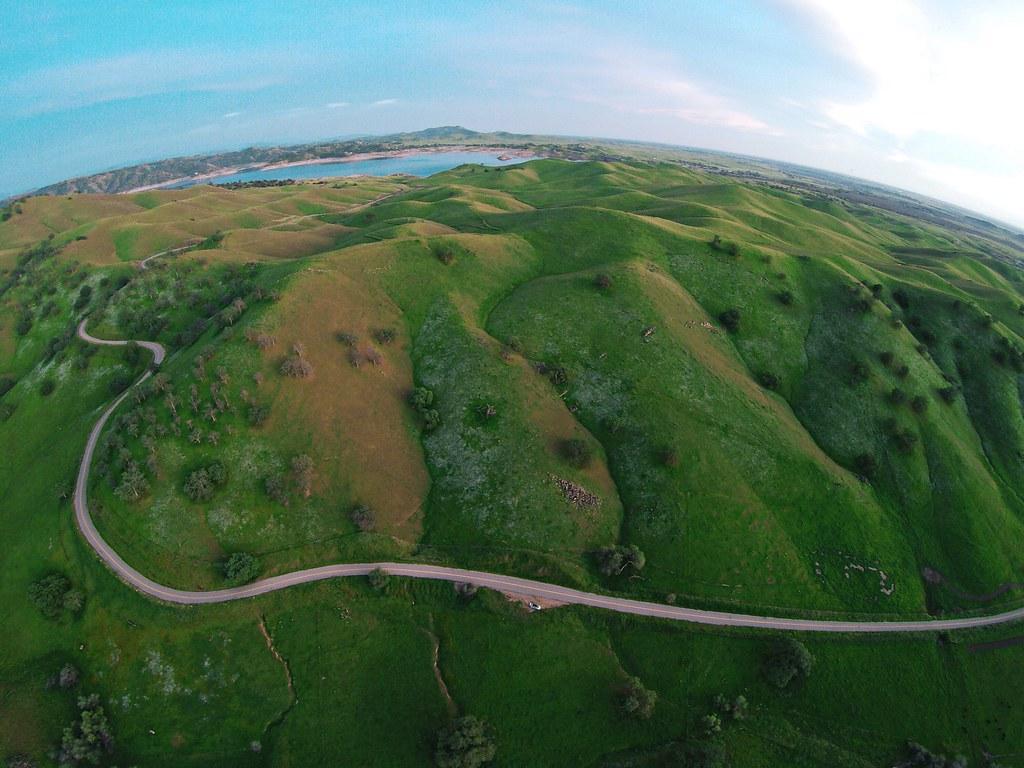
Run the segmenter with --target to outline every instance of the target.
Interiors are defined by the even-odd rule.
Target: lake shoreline
[[[408,148],[390,151],[356,153],[340,157],[323,158],[230,167],[199,175],[182,177],[139,187],[117,193],[121,195],[127,195],[162,189],[189,182],[189,186],[197,185],[220,178],[246,172],[279,170],[286,168],[333,164],[342,164],[373,160],[456,152],[491,154],[500,153],[502,157],[528,159],[536,159],[542,156],[535,151],[521,148],[498,146],[448,145],[440,147]]]

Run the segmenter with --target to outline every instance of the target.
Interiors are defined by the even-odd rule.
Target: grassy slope
[[[166,515],[121,505],[99,484],[105,533],[153,575],[212,586],[223,551],[259,550],[269,571],[338,559],[400,554],[416,544],[425,556],[590,583],[581,551],[619,536],[642,544],[650,562],[640,592],[688,594],[695,601],[859,611],[919,611],[927,603],[917,569],[931,564],[966,589],[980,591],[1020,573],[1017,374],[991,359],[997,336],[1021,333],[1016,275],[966,257],[890,256],[900,236],[844,209],[814,210],[791,199],[662,168],[543,162],[504,172],[462,169],[422,183],[408,195],[322,224],[294,218],[234,247],[235,238],[339,192],[306,188],[154,194],[133,202],[170,241],[231,229],[220,249],[200,254],[207,263],[309,254],[309,230],[353,247],[259,273],[264,284],[285,290],[281,302],[250,307],[229,341],[205,335],[164,370],[187,392],[195,352],[215,341],[210,369],[229,368],[233,400],[245,386],[271,405],[271,420],[251,431],[240,414],[228,415],[220,448],[165,441],[153,496]],[[47,338],[69,322],[70,294],[59,293],[60,310],[20,341],[9,330],[25,294],[6,296],[2,368],[24,378],[5,399],[19,407],[0,427],[0,445],[15,446],[2,486],[17,489],[3,507],[5,655],[0,675],[3,750],[44,751],[71,712],[69,696],[41,690],[43,679],[72,658],[110,705],[124,758],[146,765],[424,764],[447,708],[432,673],[432,635],[440,641],[440,668],[458,707],[495,723],[503,765],[596,764],[607,754],[652,747],[692,732],[714,693],[747,693],[755,716],[725,734],[737,765],[865,765],[891,762],[906,737],[949,751],[1014,753],[1019,725],[1007,704],[1016,689],[1017,648],[971,653],[967,642],[1012,634],[1013,627],[944,645],[933,638],[808,639],[819,665],[805,687],[783,696],[766,688],[757,670],[764,639],[565,610],[530,616],[489,594],[465,608],[445,585],[395,585],[385,598],[357,583],[323,584],[234,606],[189,611],[155,606],[124,591],[84,550],[51,487],[73,473],[82,442],[121,356],[100,351],[84,379],[64,379],[48,401],[38,396],[36,359]],[[300,450],[313,453],[318,473],[311,499],[276,508],[261,492],[261,468],[245,483],[238,472],[254,454],[281,465]],[[32,208],[0,229],[0,246],[93,227],[123,213],[83,198],[38,217]],[[24,596],[27,583],[52,567],[64,570],[90,594],[83,618],[54,625],[39,618]],[[234,461],[231,484],[208,505],[188,506],[179,490],[185,467],[210,458]],[[625,674],[639,674],[661,697],[654,720],[640,725],[619,718],[611,692]],[[349,368],[334,333],[396,327],[380,367]],[[426,436],[401,400],[413,382],[435,388],[443,426]],[[552,474],[573,479],[603,497],[601,508],[585,520],[553,495]],[[316,371],[311,380],[280,380],[274,372],[292,340],[303,340]],[[378,507],[386,535],[354,536],[343,510],[356,499]],[[559,460],[555,443],[572,434],[592,443],[596,459],[582,472]],[[912,456],[897,452],[879,423],[892,414],[920,438]],[[924,416],[884,402],[895,384],[932,398]],[[875,451],[882,469],[868,486],[843,469],[862,450]],[[291,669],[299,702],[290,707],[284,672],[258,632],[260,615]],[[529,368],[528,359],[566,365],[570,386],[557,389]],[[890,600],[879,594],[877,577],[843,570],[852,562],[883,567],[898,587]],[[736,336],[703,327],[731,305],[743,309]],[[883,283],[882,299],[858,310],[852,280]],[[948,407],[933,396],[945,373],[963,383],[963,396]],[[273,332],[278,344],[262,354],[241,338],[247,326]],[[930,228],[913,227],[914,244],[947,249],[955,244]],[[736,260],[705,246],[712,232],[744,244]],[[386,181],[345,189],[350,205],[381,194]],[[848,387],[848,362],[868,361],[870,381]],[[659,467],[652,453],[666,444],[678,449],[679,467]],[[910,368],[902,380],[877,359],[888,349]],[[780,377],[778,394],[759,388],[753,376],[768,369]],[[954,607],[955,596],[932,587],[928,605]],[[480,423],[475,406],[497,402],[497,422]],[[60,259],[86,258],[88,239],[68,246]],[[591,286],[598,270],[614,279],[607,295]],[[934,334],[926,355],[914,349],[923,327]],[[152,311],[155,294],[139,290],[132,301]],[[396,477],[409,500],[389,506]],[[891,299],[898,286],[911,295],[907,310]],[[381,430],[367,434],[361,413],[372,413]],[[109,264],[114,248],[96,246],[95,259]],[[447,267],[433,255],[443,246],[456,255]]]

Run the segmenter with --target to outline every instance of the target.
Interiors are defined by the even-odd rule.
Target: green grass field
[[[224,585],[223,563],[234,552],[254,553],[263,576],[336,561],[421,560],[510,573],[662,602],[777,615],[914,618],[1002,610],[1018,604],[1024,563],[1024,288],[1013,258],[983,239],[870,208],[721,180],[671,164],[539,161],[499,170],[467,165],[428,179],[380,179],[231,190],[206,187],[109,197],[32,198],[0,228],[0,409],[1,530],[0,757],[26,752],[45,765],[82,693],[99,693],[117,737],[109,765],[198,766],[431,765],[435,732],[456,714],[474,714],[491,724],[501,766],[666,765],[673,748],[702,741],[700,722],[717,694],[747,697],[751,714],[714,737],[735,766],[876,766],[896,763],[909,739],[941,752],[1022,765],[1024,723],[1015,705],[1020,663],[1019,627],[949,636],[802,637],[817,662],[809,679],[780,693],[765,681],[760,662],[772,637],[755,632],[717,631],[564,607],[535,613],[492,592],[465,601],[448,584],[393,582],[380,594],[361,579],[312,585],[233,604],[195,609],[156,605],[118,583],[78,538],[67,497],[88,431],[101,408],[149,362],[133,348],[89,348],[71,333],[82,316],[98,337],[159,339],[170,353],[151,387],[124,402],[101,439],[91,475],[90,508],[103,535],[135,568],[167,585],[208,590]],[[46,620],[28,599],[29,584],[57,570],[86,595],[82,614]],[[591,553],[612,543],[637,545],[647,564],[635,577],[602,575]],[[616,707],[616,692],[633,675],[659,695],[650,720],[629,720]],[[68,661],[83,673],[72,693],[45,684]],[[171,247],[203,245],[136,270],[130,263]],[[224,479],[196,494],[192,475],[215,464]],[[359,503],[374,510],[374,530],[361,531],[349,514]],[[415,387],[430,391],[419,411],[409,401]]]

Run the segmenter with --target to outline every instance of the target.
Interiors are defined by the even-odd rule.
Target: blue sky
[[[306,2],[45,2],[6,4],[0,44],[0,194],[24,191],[62,178],[171,155],[455,124],[475,129],[632,138],[743,152],[835,170],[924,192],[1024,225],[1024,150],[1019,76],[1024,70],[1024,3],[893,0],[681,0],[662,2]]]

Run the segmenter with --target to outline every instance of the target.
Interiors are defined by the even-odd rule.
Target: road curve
[[[105,409],[89,434],[77,477],[73,499],[76,522],[80,532],[102,561],[124,582],[143,594],[165,602],[187,605],[212,604],[253,597],[300,584],[341,577],[364,576],[377,569],[402,577],[473,583],[478,586],[543,600],[599,608],[618,612],[708,625],[808,632],[867,633],[936,632],[985,627],[1024,619],[1024,608],[987,616],[941,619],[886,621],[857,621],[781,618],[679,607],[597,594],[518,577],[435,565],[385,562],[326,565],[271,577],[241,586],[211,591],[187,591],[161,585],[133,568],[102,538],[88,512],[87,493],[89,469],[101,433],[111,414],[130,393],[130,389],[122,393]],[[88,343],[106,345],[125,345],[130,342],[97,339],[87,333],[84,319],[78,327],[78,336]],[[156,365],[163,361],[166,351],[158,342],[136,342],[152,352]],[[134,386],[141,384],[151,376],[148,370]]]

